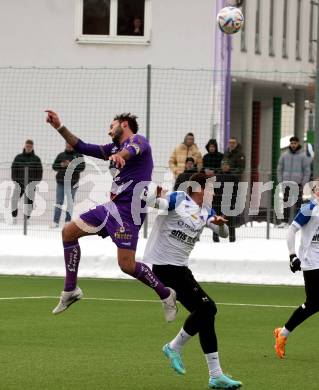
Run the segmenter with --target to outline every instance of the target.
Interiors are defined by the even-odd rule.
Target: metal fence
[[[51,166],[56,155],[64,150],[64,140],[45,123],[44,109],[50,108],[58,112],[67,126],[77,135],[87,142],[103,144],[108,142],[107,127],[116,113],[129,111],[138,114],[141,134],[146,135],[151,142],[155,164],[153,182],[164,183],[168,189],[172,189],[172,177],[168,169],[168,160],[173,149],[182,142],[186,133],[193,132],[198,146],[202,154],[206,153],[205,145],[211,137],[216,138],[222,152],[224,148],[222,115],[224,96],[223,86],[224,72],[204,69],[178,69],[156,68],[148,66],[141,68],[0,68],[0,131],[2,143],[2,152],[0,156],[0,199],[3,212],[0,216],[0,231],[38,232],[38,234],[51,234],[48,226],[52,220],[55,197],[55,179]],[[279,126],[282,137],[292,135],[294,123],[294,88],[304,88],[306,98],[311,100],[313,75],[304,73],[233,72],[231,111],[231,134],[236,136],[240,142],[245,143],[245,129],[240,127],[245,114],[241,99],[241,87],[248,82],[255,83],[254,104],[260,111],[253,121],[258,120],[260,135],[252,140],[251,158],[257,165],[258,181],[263,182],[276,179],[272,164],[273,150],[273,99],[277,98],[281,112]],[[10,198],[11,194],[10,167],[15,155],[22,151],[24,141],[29,138],[33,139],[36,154],[40,156],[44,167],[44,177],[38,188],[38,198],[45,200],[46,210],[34,210],[32,218],[25,223],[20,212],[17,225],[10,225]],[[277,228],[273,208],[273,201],[270,193],[263,196],[259,215],[245,217],[237,231],[237,238],[284,238],[285,232]],[[107,164],[95,160],[82,175],[81,185],[76,196],[76,203],[86,207],[93,192],[102,203],[111,182]],[[305,129],[310,128],[309,115],[305,115]],[[148,226],[152,227],[154,216],[152,212],[148,219]],[[307,105],[306,114],[311,113],[311,102]],[[210,233],[206,232],[203,239],[211,239]],[[96,177],[96,166],[102,173]]]
[[[43,164],[43,180],[36,185],[34,204],[31,214],[26,193],[18,200],[18,214],[16,219],[12,218],[11,202],[15,187],[15,183],[11,179],[11,170],[9,164],[0,164],[0,232],[8,234],[19,234],[43,236],[47,236],[62,229],[65,219],[67,206],[66,197],[62,210],[59,227],[55,227],[53,221],[54,210],[56,203],[56,185],[55,173],[52,169],[51,164]],[[247,206],[244,211],[236,221],[236,239],[259,238],[285,238],[285,229],[278,229],[279,220],[272,204],[272,191],[267,191],[258,199],[253,197],[250,190],[244,195],[246,200],[244,202]],[[111,185],[112,178],[108,170],[108,164],[97,165],[94,160],[86,158],[87,166],[81,177],[77,187],[73,211],[73,218],[97,205],[105,202],[108,197],[108,191]],[[157,167],[153,173],[153,181],[170,191],[173,187],[174,182],[166,167]],[[147,236],[155,221],[158,211],[149,208],[147,220],[144,227],[141,231],[141,236]],[[209,230],[205,230],[202,236],[202,240],[212,240],[212,234]],[[266,205],[261,207],[262,203]]]

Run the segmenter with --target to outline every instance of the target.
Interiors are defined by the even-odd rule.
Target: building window
[[[247,51],[246,42],[246,26],[247,22],[246,11],[246,1],[244,1],[242,5],[242,10],[244,17],[245,20],[243,25],[241,29],[241,51],[245,52]]]
[[[121,43],[146,44],[150,42],[150,16],[151,18],[150,6],[151,0],[77,0],[76,7],[76,41],[82,43]]]
[[[309,62],[315,62],[314,46],[315,44],[315,29],[316,25],[315,20],[317,19],[316,16],[316,12],[317,8],[313,2],[311,2],[310,14],[309,27],[309,57],[308,55]]]
[[[284,58],[288,58],[287,41],[287,35],[288,17],[288,0],[284,0],[283,19],[283,38],[282,45],[283,43],[282,50],[282,57]]]
[[[270,16],[269,35],[269,54],[270,56],[274,56],[275,55],[274,46],[274,0],[270,0]]]
[[[256,16],[255,39],[255,53],[257,54],[261,54],[260,45],[260,30],[261,32],[260,23],[261,22],[260,15],[261,17],[260,8],[260,0],[257,0]]]
[[[297,12],[296,31],[296,60],[301,60],[300,40],[301,30],[300,32],[301,26],[301,16],[302,0],[298,0],[297,8]]]

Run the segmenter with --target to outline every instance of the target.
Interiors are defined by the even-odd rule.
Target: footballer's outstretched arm
[[[224,217],[220,216],[214,215],[208,219],[207,222],[207,227],[214,231],[213,232],[217,234],[221,237],[223,238],[227,238],[229,235],[229,230],[227,225],[226,224],[227,220]]]
[[[84,142],[68,130],[62,123],[57,113],[51,110],[46,110],[47,114],[47,118],[46,121],[53,127],[57,130],[66,141],[68,143],[73,146],[76,151],[84,155],[94,157],[99,159],[108,160],[110,155],[110,144],[104,146],[93,144],[89,144]]]
[[[51,110],[47,110],[44,112],[47,112],[47,117],[46,122],[47,122],[58,131],[61,135],[66,141],[68,143],[73,147],[78,143],[79,139],[68,130],[62,123],[58,115],[58,114]]]

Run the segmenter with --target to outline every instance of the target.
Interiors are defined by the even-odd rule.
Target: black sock
[[[297,308],[292,315],[285,325],[286,329],[290,331],[290,332],[294,330],[294,329],[308,318],[319,311],[319,309],[318,305],[308,304],[310,303],[305,303]]]

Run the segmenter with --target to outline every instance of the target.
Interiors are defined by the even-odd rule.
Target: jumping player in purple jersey
[[[77,219],[66,224],[62,230],[66,275],[64,289],[61,294],[60,303],[53,309],[53,314],[58,314],[67,309],[70,305],[83,297],[83,292],[77,285],[77,276],[81,253],[78,238],[98,233],[103,238],[110,236],[118,249],[118,263],[122,271],[132,276],[153,289],[158,294],[162,301],[166,320],[170,321],[174,320],[177,312],[176,301],[176,294],[173,289],[165,287],[146,264],[134,261],[139,231],[145,217],[144,213],[140,212],[137,219],[132,213],[137,208],[132,205],[135,189],[139,190],[136,198],[140,201],[140,195],[146,184],[150,182],[153,168],[153,164],[151,148],[147,140],[142,136],[136,134],[138,130],[138,124],[135,116],[128,113],[115,116],[112,122],[108,133],[112,139],[112,143],[103,146],[85,143],[69,131],[62,123],[57,113],[47,109],[47,122],[60,133],[60,134],[78,153],[109,161],[113,180],[111,191],[110,201],[84,213]]]

